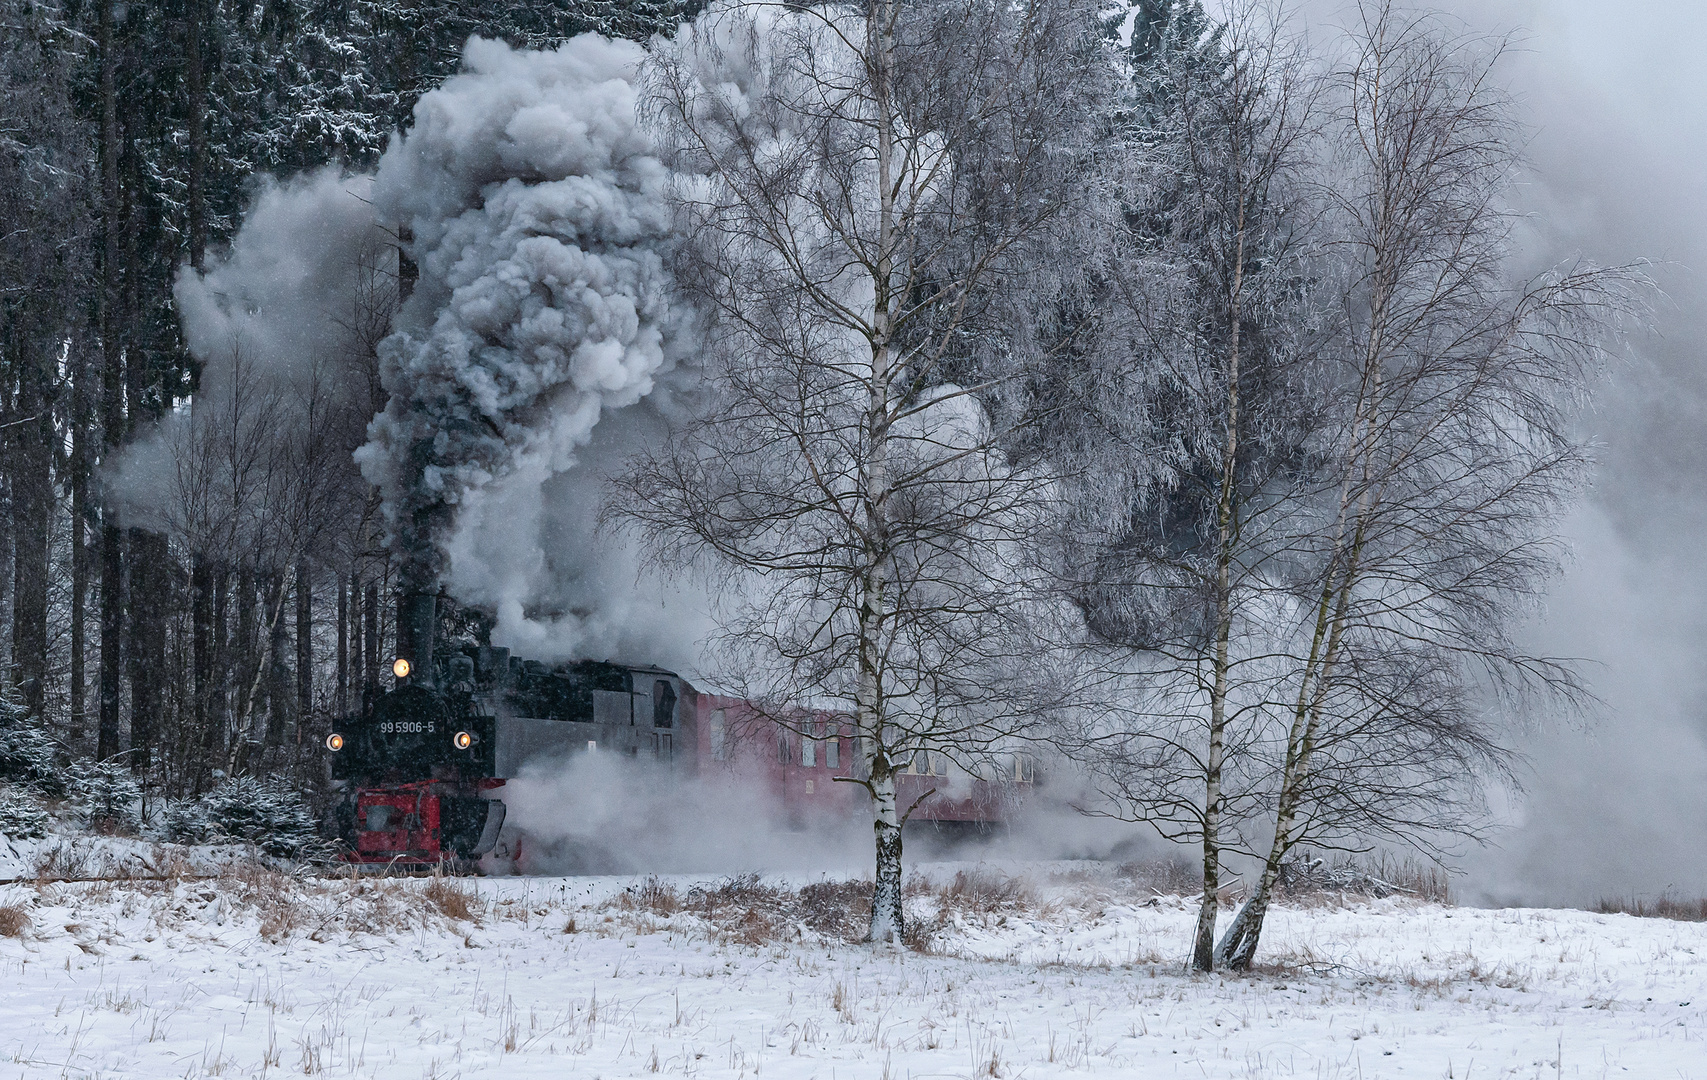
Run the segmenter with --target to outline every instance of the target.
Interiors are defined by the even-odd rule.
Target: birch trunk
[[[1223,775],[1230,665],[1232,565],[1237,539],[1237,475],[1239,451],[1242,295],[1245,245],[1243,203],[1241,199],[1229,301],[1230,340],[1226,368],[1226,418],[1217,519],[1216,635],[1211,696],[1211,716],[1205,776],[1206,785],[1203,827],[1203,889],[1194,939],[1193,966],[1198,971],[1212,971],[1215,960],[1215,935],[1219,888],[1220,830],[1223,811]]]
[[[876,135],[879,229],[873,277],[874,295],[865,422],[866,453],[861,464],[866,567],[862,576],[856,710],[863,738],[874,815],[875,883],[868,940],[874,944],[899,944],[904,930],[901,902],[901,821],[895,788],[894,767],[889,751],[881,668],[892,574],[888,513],[888,444],[893,373],[891,281],[896,230],[892,169],[893,137],[889,82],[894,44],[893,27],[897,12],[892,0],[876,0],[869,9],[867,32]]]
[[[902,832],[894,772],[885,755],[879,753],[881,777],[875,771],[871,779],[871,791],[874,803],[875,879],[870,927],[868,939],[872,944],[900,944],[904,931],[902,904]]]

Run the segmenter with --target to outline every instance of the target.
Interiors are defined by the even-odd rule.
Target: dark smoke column
[[[373,193],[382,220],[400,223],[419,279],[379,353],[389,404],[370,426],[369,441],[358,454],[365,476],[379,487],[394,549],[401,562],[399,646],[421,672],[429,671],[433,599],[459,568],[480,582],[500,582],[514,601],[517,581],[548,562],[537,512],[547,483],[571,469],[601,416],[639,401],[689,348],[692,314],[679,301],[666,265],[671,223],[663,192],[669,177],[636,120],[634,76],[645,54],[638,45],[585,35],[552,52],[515,51],[498,42],[470,41],[461,73],[419,101],[412,126],[381,161]],[[522,546],[531,558],[515,557],[517,535],[533,530]],[[458,598],[492,604],[491,594]],[[458,532],[485,529],[471,541]],[[496,529],[507,543],[489,543]]]

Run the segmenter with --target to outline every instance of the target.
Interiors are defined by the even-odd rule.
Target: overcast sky
[[[1576,564],[1553,590],[1535,640],[1551,652],[1590,658],[1589,678],[1607,706],[1590,728],[1559,726],[1520,738],[1533,763],[1526,794],[1511,799],[1498,847],[1469,854],[1460,893],[1468,900],[1583,902],[1614,893],[1707,896],[1707,363],[1707,2],[1684,0],[1435,0],[1476,31],[1517,32],[1502,71],[1534,133],[1527,153],[1535,172],[1516,197],[1534,216],[1525,236],[1524,262],[1533,267],[1581,256],[1603,264],[1655,259],[1652,275],[1665,291],[1651,331],[1632,340],[1629,361],[1610,374],[1585,425],[1602,446],[1592,496],[1566,526],[1576,549]],[[1298,9],[1319,40],[1345,21],[1351,8],[1339,0],[1305,0]]]

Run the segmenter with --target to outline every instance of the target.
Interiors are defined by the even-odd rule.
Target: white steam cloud
[[[363,349],[362,335],[378,314],[372,306],[384,263],[390,259],[389,236],[375,224],[371,203],[372,177],[345,175],[332,166],[280,182],[264,181],[231,248],[201,273],[184,266],[174,290],[186,344],[203,367],[193,409],[212,425],[241,429],[244,438],[267,436],[299,421],[310,396],[345,407],[360,398],[366,378],[352,361]],[[245,484],[266,485],[264,456],[255,446],[211,455],[192,451],[194,412],[181,407],[125,447],[102,471],[107,497],[131,524],[160,529],[181,528],[204,532],[217,509],[244,502],[231,487]],[[265,540],[244,533],[261,527],[258,513],[255,521],[225,523],[225,542]]]
[[[504,849],[487,859],[488,871],[538,874],[667,873],[738,873],[761,870],[860,870],[870,861],[871,828],[864,816],[791,815],[781,802],[750,776],[711,770],[704,776],[685,776],[661,764],[608,754],[590,753],[531,765],[499,791],[509,810]]]

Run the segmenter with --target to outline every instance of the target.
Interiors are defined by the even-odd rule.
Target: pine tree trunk
[[[294,711],[294,696],[289,662],[288,623],[282,616],[290,591],[283,570],[268,572],[265,583],[268,610],[273,613],[268,626],[266,697],[267,705],[263,763],[270,763],[274,752],[283,745],[285,733]]]
[[[300,744],[302,726],[308,722],[313,705],[312,578],[307,560],[299,560],[296,567],[295,580],[296,698],[294,711],[297,728],[294,741]]]
[[[369,583],[366,589],[363,618],[365,635],[364,650],[363,695],[363,709],[364,715],[371,711],[378,688],[379,653],[380,647],[379,598],[379,588],[377,583]]]
[[[237,616],[236,636],[232,652],[233,662],[230,668],[233,678],[233,715],[227,772],[234,774],[249,759],[251,738],[250,723],[259,675],[263,668],[257,637],[256,581],[253,564],[246,560],[239,567],[236,602]]]
[[[230,687],[233,656],[228,617],[230,582],[230,565],[222,560],[213,568],[212,633],[212,671],[210,681],[210,722],[204,733],[201,769],[206,770],[220,766],[228,749],[226,743],[231,737]],[[202,775],[197,782],[197,791],[202,790],[208,778]]]
[[[101,634],[97,758],[105,760],[120,754],[122,677],[124,657],[124,534],[115,521],[116,515],[109,508],[103,511],[104,521],[101,532]]]
[[[170,550],[164,535],[133,528],[130,539],[130,619],[131,639],[128,647],[129,671],[131,683],[131,724],[130,743],[132,768],[140,774],[146,773],[152,764],[154,746],[163,729],[166,662],[166,619],[169,596]]]
[[[213,691],[215,657],[214,628],[214,571],[206,552],[197,551],[192,554],[191,579],[191,609],[192,725],[195,738],[202,751],[202,760],[196,763],[194,786],[199,790],[212,742],[211,702]]]
[[[13,536],[12,681],[30,714],[40,717],[44,710],[47,667],[49,542],[55,502],[51,475],[55,434],[51,400],[51,376],[43,369],[45,358],[29,331],[9,328],[18,389],[14,407],[19,416],[9,429]]]
[[[187,0],[185,7],[185,66],[189,155],[187,174],[187,201],[189,260],[192,267],[199,271],[203,269],[207,230],[204,189],[206,165],[206,116],[205,97],[207,58],[203,43],[204,21],[207,16],[204,0]]]
[[[340,576],[338,581],[337,610],[336,678],[335,713],[339,718],[347,714],[349,678],[350,606],[351,584]]]
[[[98,6],[99,93],[101,106],[100,158],[102,243],[100,312],[102,347],[103,460],[113,455],[125,435],[123,360],[120,302],[119,236],[124,226],[118,180],[120,145],[118,127],[116,80],[117,59],[113,33],[113,4],[101,2]],[[120,752],[124,617],[124,537],[111,508],[102,509],[99,706],[97,756],[104,761]]]
[[[13,508],[11,478],[4,464],[5,438],[0,434],[0,672],[9,673],[11,669],[10,633],[2,632],[11,626],[13,574],[6,571],[13,565]],[[0,384],[0,416],[10,412],[9,397],[4,386]]]
[[[69,624],[69,739],[80,750],[87,737],[87,604],[90,572],[88,532],[89,422],[88,366],[83,342],[79,340],[72,347],[71,459],[70,496],[71,582]]]

